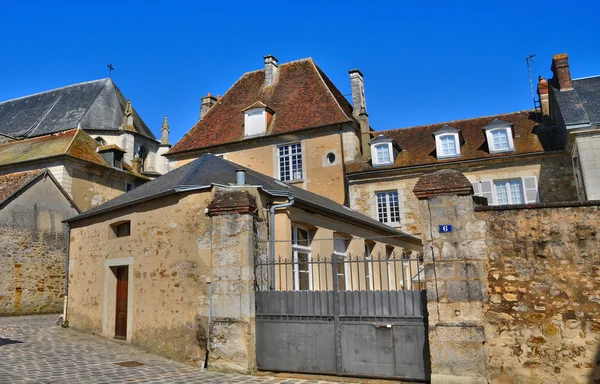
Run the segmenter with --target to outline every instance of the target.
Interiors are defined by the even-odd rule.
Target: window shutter
[[[495,203],[493,191],[493,184],[492,180],[485,180],[480,182],[481,194],[481,196],[487,198],[488,204],[489,205],[494,205]]]
[[[473,189],[473,194],[476,196],[482,196],[481,193],[481,187],[479,182],[473,182],[472,184],[471,182]]]
[[[531,176],[529,177],[523,177],[523,183],[525,199],[525,203],[538,203],[538,196],[537,181],[535,176]]]

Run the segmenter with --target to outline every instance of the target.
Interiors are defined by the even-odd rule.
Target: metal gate
[[[256,263],[256,331],[257,365],[262,370],[421,380],[429,380],[429,359],[426,304],[422,270],[417,259],[393,255],[369,257],[355,257],[335,254],[326,258],[312,258],[310,254],[295,254],[293,258]]]

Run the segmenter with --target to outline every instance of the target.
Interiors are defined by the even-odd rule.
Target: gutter
[[[68,222],[65,223],[67,229],[66,248],[65,283],[65,294],[64,298],[63,317],[62,315],[63,320],[63,324],[68,324],[67,321],[68,294],[69,286],[69,270],[70,240],[71,230],[70,226]]]

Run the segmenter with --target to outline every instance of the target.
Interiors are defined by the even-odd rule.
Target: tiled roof
[[[3,203],[26,185],[33,180],[38,177],[46,171],[45,169],[36,170],[0,175],[0,206]]]
[[[274,116],[267,130],[267,136],[352,121],[352,106],[321,70],[316,65],[312,59],[308,58],[279,65],[278,78],[275,84],[269,87],[264,87],[265,70],[245,73],[187,134],[170,150],[170,154],[236,142],[244,139],[244,115],[243,110],[259,101],[275,112]]]
[[[4,145],[0,145],[0,166],[30,161],[42,159],[60,155],[68,155],[100,165],[105,166],[109,166],[101,155],[96,152],[97,142],[83,131],[79,129],[74,129],[66,131],[24,140],[12,142]]]
[[[6,101],[0,103],[0,133],[13,137],[25,137],[30,138],[80,127],[85,130],[114,131],[121,127],[123,114],[127,105],[127,100],[111,79],[101,79],[72,85],[40,93]],[[154,140],[156,138],[137,113],[133,110],[133,121],[135,130],[142,135]]]
[[[273,178],[220,158],[211,154],[205,154],[197,159],[158,178],[115,198],[68,221],[72,221],[117,209],[144,201],[175,193],[182,189],[193,187],[210,187],[215,184],[226,185],[236,185],[236,171],[243,168],[246,172],[246,185],[260,186],[264,191],[293,192],[297,203],[308,205],[317,212],[329,212],[371,228],[376,228],[380,231],[404,237],[414,243],[419,243],[419,240],[382,223],[322,196],[281,182]]]
[[[595,125],[600,124],[600,75],[593,77],[572,80],[573,90],[559,90],[550,83],[553,88],[552,92],[559,106],[562,117],[566,125],[589,124]]]
[[[439,164],[464,160],[485,159],[520,154],[541,152],[562,149],[562,144],[559,132],[556,127],[540,125],[537,120],[537,114],[533,111],[522,111],[519,112],[454,121],[421,126],[376,132],[392,138],[402,149],[393,165],[386,167],[373,167],[369,162],[359,161],[348,164],[347,169],[349,173],[361,172],[376,169],[396,169],[415,166]],[[515,152],[510,152],[490,154],[483,128],[490,124],[495,118],[513,124]],[[459,130],[465,143],[461,145],[461,158],[438,160],[436,156],[436,148],[433,134],[447,125]]]

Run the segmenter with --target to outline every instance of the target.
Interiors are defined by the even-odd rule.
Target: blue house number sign
[[[448,224],[444,225],[439,225],[439,233],[445,233],[452,232],[453,230],[452,225]]]

